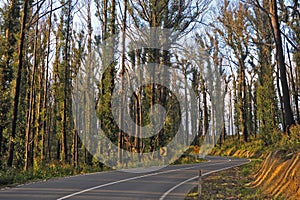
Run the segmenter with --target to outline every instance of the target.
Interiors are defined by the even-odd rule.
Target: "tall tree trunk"
[[[248,142],[248,136],[247,117],[247,94],[246,83],[245,66],[243,66],[242,71],[242,85],[243,83],[242,89],[243,93],[242,104],[242,132],[244,137],[244,141],[247,142]]]
[[[62,124],[62,128],[61,149],[61,159],[63,163],[67,162],[68,160],[68,156],[67,137],[67,130],[70,119],[68,119],[68,115],[70,111],[68,107],[69,102],[71,99],[69,98],[70,92],[70,73],[69,56],[70,36],[71,16],[71,0],[68,0],[68,5],[66,28],[66,34],[64,52],[65,57],[64,58],[64,92],[63,107]]]
[[[22,76],[23,60],[23,51],[25,40],[25,33],[27,17],[28,11],[27,13],[28,7],[28,0],[24,0],[23,7],[22,17],[20,35],[20,39],[18,57],[18,67],[16,83],[14,101],[13,110],[12,123],[12,127],[11,132],[9,138],[9,144],[8,153],[7,166],[12,167],[14,155],[14,146],[17,127],[18,113],[19,100],[20,94],[21,80]]]
[[[189,145],[189,133],[190,135],[189,124],[190,120],[189,119],[189,108],[188,104],[189,104],[188,98],[188,94],[187,89],[188,85],[187,78],[188,80],[187,74],[187,70],[184,65],[185,64],[183,64],[184,78],[184,88],[185,94],[184,92],[185,104],[185,118],[186,116],[185,121],[185,136],[186,134],[185,138],[186,142],[185,140],[185,145]]]
[[[256,139],[257,129],[258,131],[257,120],[257,84],[256,82],[254,87],[253,102],[253,115],[254,131],[254,136]]]
[[[287,43],[286,42],[287,56],[288,54],[289,65],[291,76],[291,81],[293,97],[295,106],[296,116],[297,123],[300,123],[300,119],[298,98],[298,92],[296,88],[296,81],[294,79],[292,63],[291,61],[289,47]]]
[[[59,72],[60,52],[61,47],[59,38],[58,34],[56,34],[55,43],[55,49],[56,47],[55,54],[55,62],[53,68],[53,77],[54,81],[53,86],[53,93],[54,98],[53,109],[53,117],[52,124],[53,122],[52,132],[58,135],[59,125],[59,121],[56,119],[60,116],[59,111],[60,110],[59,105]],[[60,138],[58,138],[57,141],[53,141],[53,143],[57,142],[56,149],[56,160],[59,161],[60,159],[60,149],[61,151],[60,142]],[[51,144],[50,141],[50,135],[49,138],[49,144]],[[51,151],[49,147],[49,149],[50,153],[49,154],[50,156]]]
[[[229,126],[228,131],[229,129],[229,134],[232,135],[234,134],[234,131],[233,126],[234,128],[233,121],[233,112],[232,97],[232,90],[229,90],[229,121],[228,119],[229,123]]]
[[[204,129],[204,133],[205,137],[207,135],[209,126],[208,115],[207,98],[205,83],[204,79],[201,73],[200,78],[201,76],[201,87],[203,102],[203,117]]]
[[[141,156],[143,152],[142,153],[141,148],[143,145],[143,140],[139,138],[142,138],[142,134],[143,118],[143,108],[142,99],[143,91],[143,87],[141,87],[138,93],[138,114],[137,112],[138,120],[138,130],[136,139],[135,144],[137,149],[138,157],[139,162],[141,162]],[[137,68],[141,67],[141,51],[139,48],[136,52]],[[143,77],[142,70],[140,70],[140,75],[139,73],[140,78],[140,82],[139,85],[142,86],[143,84]]]
[[[34,124],[33,137],[34,143],[32,155],[32,163],[36,162],[37,164],[39,158],[40,152],[39,137],[41,133],[40,132],[40,117],[41,99],[41,95],[40,84],[41,86],[40,77],[40,71],[38,68],[39,63],[38,52],[38,48],[39,28],[39,21],[37,20],[35,32],[34,51],[34,59],[33,63],[34,71],[36,71],[36,75],[34,77],[35,80],[33,85],[35,85],[34,90],[35,88],[36,99],[34,103],[35,115],[34,113],[33,124]],[[39,3],[36,4],[38,10],[39,4]]]
[[[34,50],[33,55],[34,53],[33,62],[33,67],[32,74],[29,70],[29,78],[31,73],[31,80],[29,81],[30,89],[29,87],[28,102],[28,109],[25,134],[25,156],[24,167],[24,171],[27,171],[29,167],[33,166],[33,161],[35,152],[30,152],[30,143],[32,146],[31,150],[34,151],[38,151],[34,147],[33,143],[38,144],[38,143],[34,137],[38,137],[33,134],[38,134],[38,131],[33,130],[32,127],[34,128],[36,120],[36,87],[40,84],[36,83],[37,75],[37,50],[38,30],[38,22],[36,25],[35,35],[34,46]],[[31,132],[33,136],[31,138]],[[32,144],[32,139],[34,141]]]
[[[283,95],[283,99],[285,120],[286,127],[284,127],[284,131],[289,129],[291,125],[295,124],[294,118],[293,117],[293,113],[291,108],[290,99],[289,89],[286,74],[286,69],[284,60],[284,56],[282,44],[281,34],[277,8],[277,1],[275,0],[270,0],[270,11],[272,27],[274,35],[274,37],[276,45],[276,54],[277,64],[279,65],[280,73],[280,77]]]
[[[122,40],[121,42],[122,46],[121,65],[121,76],[120,81],[121,89],[120,93],[121,99],[120,105],[119,124],[121,126],[119,130],[118,137],[118,162],[120,166],[122,164],[123,154],[123,140],[124,134],[122,128],[123,130],[124,124],[124,105],[125,99],[124,90],[125,90],[124,86],[125,74],[125,52],[126,48],[125,44],[126,34],[126,29],[127,11],[128,1],[126,0],[124,0],[124,9],[122,25]]]
[[[49,129],[47,125],[51,123],[47,123],[50,117],[48,105],[49,89],[49,72],[50,56],[51,44],[50,46],[51,38],[52,20],[52,11],[53,9],[52,0],[50,0],[50,11],[48,21],[47,41],[47,46],[46,65],[46,70],[44,88],[44,99],[43,106],[44,112],[43,121],[44,119],[43,126],[43,132],[46,137],[47,135],[47,139],[48,157],[50,160],[50,134],[48,131]]]
[[[86,77],[85,82],[87,84],[86,86],[89,90],[85,92],[85,108],[87,115],[85,118],[85,124],[86,138],[89,138],[90,135],[93,134],[94,129],[93,128],[93,123],[92,110],[94,107],[92,104],[94,98],[93,94],[95,93],[89,88],[93,88],[91,81],[93,78],[92,63],[92,32],[93,32],[92,28],[91,19],[91,1],[89,0],[87,2],[87,28],[88,32],[87,39],[87,50],[88,50],[86,67],[85,69],[86,73]],[[90,166],[92,163],[93,156],[86,150],[89,149],[95,149],[95,142],[88,139],[86,139],[85,144],[85,162],[87,162]]]
[[[240,121],[241,131],[243,135],[244,141],[247,142],[248,138],[247,121],[246,122],[247,113],[247,109],[246,111],[247,105],[246,103],[247,99],[246,82],[244,61],[240,61],[239,63],[240,67],[239,72],[239,84],[238,82],[239,89],[238,93],[239,97],[239,101],[238,99],[239,105],[239,115]]]

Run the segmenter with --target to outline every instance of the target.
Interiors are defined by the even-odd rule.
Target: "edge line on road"
[[[174,190],[184,184],[198,178],[200,176],[197,176],[190,178],[174,186],[164,193],[159,200],[164,200],[167,196],[168,195]],[[221,171],[235,167],[243,165],[248,163],[252,161],[250,160],[248,160],[248,162],[243,163],[228,167],[216,170],[215,170],[202,174],[202,176],[206,176],[213,173]],[[229,162],[231,161],[230,159]]]
[[[132,177],[131,178],[123,179],[117,181],[111,182],[104,184],[89,188],[67,195],[57,199],[58,200],[63,200],[77,195],[91,191],[97,189],[108,186],[116,184],[125,182],[142,178],[153,176],[161,174],[165,174],[167,173],[179,171],[184,170],[191,169],[199,167],[200,166],[192,166],[190,167],[182,168],[169,170],[160,172],[152,173],[144,175]],[[227,162],[220,162],[208,165],[205,166],[208,166],[215,165],[224,163],[229,162],[232,160],[230,159],[228,160],[225,161]]]

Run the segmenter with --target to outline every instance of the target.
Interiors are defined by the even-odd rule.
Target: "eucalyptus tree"
[[[1,113],[0,120],[0,153],[1,157],[5,155],[6,151],[5,150],[7,147],[5,143],[7,143],[6,138],[8,138],[8,135],[11,130],[11,120],[10,120],[12,116],[11,112],[11,108],[13,104],[13,96],[11,95],[13,90],[13,86],[12,82],[14,79],[14,73],[16,70],[16,63],[17,47],[18,43],[17,36],[20,30],[20,2],[16,0],[12,0],[8,2],[10,4],[3,4],[2,12],[1,14],[2,18],[1,23],[1,31],[4,35],[1,35],[1,50],[0,75],[0,82],[1,80],[0,89],[1,94],[0,99],[0,105],[1,103],[0,112]],[[10,167],[12,164],[12,152],[10,152],[10,160],[8,163]]]
[[[118,135],[119,130],[115,123],[114,118],[112,112],[112,101],[113,91],[115,87],[115,83],[117,76],[117,70],[116,49],[118,42],[115,38],[119,32],[119,28],[117,22],[117,0],[102,0],[104,1],[96,0],[96,16],[100,23],[101,34],[97,35],[95,43],[101,47],[98,51],[101,58],[101,65],[103,65],[103,70],[101,70],[101,79],[99,84],[98,82],[98,89],[97,112],[99,119],[101,128],[108,138],[118,147]],[[111,150],[109,147],[105,153],[101,147],[100,151],[106,154],[108,158],[111,158]],[[107,46],[103,45],[100,44],[107,44]]]
[[[274,37],[276,48],[276,60],[277,60],[280,72],[280,76],[281,84],[283,95],[284,112],[286,124],[285,130],[290,128],[290,126],[295,124],[295,121],[293,115],[292,108],[291,110],[290,95],[289,88],[287,78],[284,56],[282,38],[281,39],[282,36],[280,28],[280,24],[278,16],[278,10],[277,1],[275,0],[270,0],[269,7],[271,21]]]
[[[253,66],[252,66],[257,74],[256,87],[255,85],[256,95],[256,111],[260,136],[262,137],[266,144],[270,144],[272,141],[271,139],[272,133],[276,128],[278,122],[277,111],[278,106],[277,101],[275,90],[275,78],[274,76],[275,66],[272,62],[272,56],[273,42],[272,29],[268,14],[256,7],[253,8],[253,14],[248,16],[252,23],[252,27],[255,33],[252,37],[252,40],[255,45],[257,49],[257,56],[256,54],[258,63],[255,66],[254,61],[251,62]],[[264,1],[264,6],[268,6],[269,1]]]
[[[294,0],[288,5],[284,4],[281,6],[284,13],[282,14],[284,19],[283,20],[290,29],[290,34],[286,35],[285,38],[288,42],[286,44],[287,52],[289,60],[290,64],[289,62],[291,73],[293,69],[291,61],[293,61],[295,65],[294,72],[294,79],[292,84],[292,88],[295,107],[296,116],[298,125],[300,122],[300,116],[299,111],[300,113],[298,102],[300,90],[300,77],[299,79],[300,71],[300,55],[299,51],[300,47],[300,15],[299,8],[300,10],[300,5],[298,1]],[[290,55],[291,53],[293,57],[291,60]]]
[[[13,103],[13,104],[12,125],[11,130],[9,137],[8,155],[7,164],[10,168],[12,166],[14,157],[14,153],[15,139],[17,132],[17,123],[18,119],[19,105],[21,90],[21,82],[23,70],[23,64],[24,60],[23,59],[24,55],[23,53],[25,40],[26,28],[26,21],[27,23],[29,1],[28,0],[24,0],[23,5],[20,33],[20,38],[18,46],[18,65],[17,72],[15,89]]]
[[[236,8],[232,8],[228,1],[225,0],[221,12],[221,16],[218,18],[222,25],[222,28],[217,28],[218,33],[219,33],[226,43],[232,50],[236,60],[232,59],[233,63],[238,67],[237,94],[237,106],[239,118],[239,126],[245,142],[249,141],[248,140],[247,113],[247,106],[246,75],[246,59],[248,58],[250,50],[249,41],[249,32],[248,34],[249,23],[247,19],[248,13],[246,5],[242,3],[237,4]]]
[[[162,49],[145,48],[141,50],[144,54],[146,59],[146,63],[152,63],[149,75],[151,80],[155,80],[155,76],[164,82],[170,82],[170,75],[164,66],[171,66],[172,51],[169,47],[177,42],[175,41],[182,36],[194,30],[195,25],[198,24],[203,14],[209,6],[209,2],[204,0],[190,1],[172,1],[168,0],[158,1],[155,0],[151,1],[130,1],[129,12],[132,19],[136,27],[139,28],[145,27],[151,31],[148,43],[159,42],[162,36],[159,32],[157,28],[167,30],[164,33],[165,38],[164,42],[170,45],[157,44],[162,46]],[[171,101],[169,97],[167,88],[159,86],[151,83],[147,88],[144,89],[147,98],[149,98],[149,105],[144,105],[144,107],[149,107],[154,109],[153,105],[157,103],[166,108]],[[166,130],[170,130],[165,127],[158,133],[154,136],[150,138],[151,140],[149,144],[152,151],[167,143],[161,139],[171,137],[172,133],[167,133]],[[187,133],[185,137],[189,137]]]

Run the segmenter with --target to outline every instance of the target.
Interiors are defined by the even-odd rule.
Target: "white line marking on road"
[[[197,176],[193,177],[182,182],[174,186],[164,193],[159,200],[163,200],[167,197],[166,196],[170,194],[170,192],[171,192],[180,186],[186,183],[198,178],[200,176]],[[236,165],[220,169],[211,171],[203,174],[201,175],[204,176],[217,172],[221,171],[235,167],[240,166],[245,164],[247,163],[243,163]],[[231,160],[232,159],[227,160],[230,162]],[[250,159],[248,163],[252,161]]]
[[[134,177],[112,182],[100,185],[94,187],[79,191],[75,193],[70,194],[66,196],[62,197],[56,200],[63,200],[77,195],[91,191],[97,189],[112,185],[128,181],[153,176],[161,174],[165,174],[167,173],[179,171],[184,170],[191,169],[199,167],[199,165],[190,167],[175,169],[166,171],[153,173],[139,176]],[[219,162],[213,164],[207,165],[204,166],[209,166],[223,163],[225,162]],[[226,162],[230,162],[230,160],[226,160]]]

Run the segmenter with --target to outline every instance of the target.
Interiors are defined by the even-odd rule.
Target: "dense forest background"
[[[97,145],[98,153],[116,157],[116,162],[122,166],[123,149],[134,153],[153,152],[169,142],[180,123],[186,123],[185,130],[181,130],[183,140],[187,142],[192,133],[196,135],[193,144],[200,144],[206,134],[216,134],[208,132],[209,126],[213,126],[218,116],[223,116],[221,136],[217,141],[220,145],[229,135],[233,135],[241,142],[249,142],[256,137],[261,138],[265,146],[270,145],[284,134],[289,134],[290,128],[300,122],[299,106],[300,88],[300,4],[298,0],[248,0],[240,1],[172,0],[93,0],[59,0],[41,0],[37,1],[23,0],[8,0],[0,2],[0,169],[12,168],[27,171],[35,171],[55,165],[78,167],[83,166],[102,167],[104,166],[87,151],[86,145]],[[196,105],[183,96],[180,101],[198,109],[198,117],[190,115],[183,122],[180,118],[179,104],[168,89],[153,84],[140,88],[132,98],[130,110],[133,121],[140,125],[147,125],[149,121],[149,108],[158,103],[170,110],[163,130],[154,136],[142,139],[139,127],[131,127],[136,137],[130,136],[117,127],[112,118],[111,104],[113,88],[129,70],[137,70],[141,63],[154,62],[177,68],[183,75],[186,82],[194,91],[197,97]],[[211,93],[208,81],[204,78],[201,63],[192,62],[172,50],[138,49],[128,53],[124,51],[115,56],[116,61],[103,72],[101,82],[92,86],[90,81],[99,75],[92,68],[91,57],[97,55],[101,58],[101,51],[97,47],[108,38],[116,34],[125,34],[132,26],[141,29],[145,27],[156,27],[170,29],[182,36],[190,34],[196,47],[195,51],[205,50],[207,54],[206,60],[220,76],[225,84],[221,88],[224,94],[217,97],[224,103],[223,114],[216,113],[216,100]],[[82,76],[89,88],[95,89],[87,95],[96,101],[86,101],[86,111],[92,108],[96,109],[99,122],[106,135],[119,147],[120,151],[114,156],[109,149],[102,147],[101,141],[96,144],[82,144],[72,107],[72,95],[77,85],[77,76]],[[86,116],[84,121],[86,134],[91,133],[94,129],[91,117]],[[158,76],[164,72],[151,71],[150,77]],[[114,45],[126,44],[121,40],[115,40]],[[118,53],[111,51],[111,57]],[[120,122],[123,116],[120,112]]]

